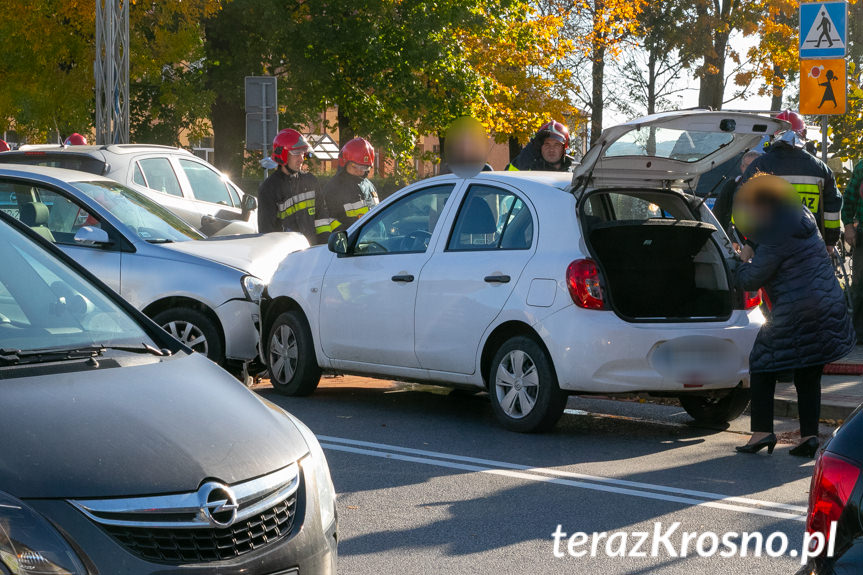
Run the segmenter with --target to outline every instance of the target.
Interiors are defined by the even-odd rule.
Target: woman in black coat
[[[780,177],[760,174],[750,179],[736,194],[734,206],[734,221],[756,245],[752,261],[739,265],[735,275],[738,288],[747,291],[763,289],[772,308],[769,318],[759,332],[750,356],[751,391],[752,395],[751,418],[752,437],[748,444],[737,448],[739,452],[754,453],[765,447],[771,454],[777,441],[773,431],[773,411],[775,384],[780,373],[793,371],[798,398],[801,442],[790,454],[813,457],[818,447],[818,428],[820,412],[820,381],[824,365],[842,358],[853,349],[856,340],[845,301],[830,259],[812,214],[801,205],[792,186]]]

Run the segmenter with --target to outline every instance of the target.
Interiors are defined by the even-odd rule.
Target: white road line
[[[323,448],[359,454],[475,472],[487,473],[534,481],[544,482],[588,489],[693,505],[709,507],[776,518],[804,521],[807,509],[805,507],[699,491],[583,474],[554,469],[542,468],[497,461],[343,438],[319,435]]]

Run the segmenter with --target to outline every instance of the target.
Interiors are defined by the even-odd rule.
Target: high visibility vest
[[[838,229],[841,227],[840,216],[840,212],[827,212],[823,211],[823,193],[824,179],[820,177],[796,175],[787,175],[782,177],[790,182],[800,198],[802,204],[808,208],[816,218],[822,232],[826,229]]]

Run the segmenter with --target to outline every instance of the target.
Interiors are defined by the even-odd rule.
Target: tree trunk
[[[656,90],[656,79],[657,57],[656,51],[652,49],[649,53],[648,66],[647,101],[647,111],[648,115],[656,113],[656,101],[657,97]],[[656,133],[654,129],[651,129],[647,141],[647,154],[651,156],[656,155]]]
[[[784,90],[782,87],[774,87],[772,91],[771,110],[781,110],[783,106],[783,102]],[[782,70],[778,65],[774,65],[774,72],[777,77],[784,78],[785,76]]]
[[[521,151],[523,147],[519,143],[516,137],[510,137],[508,141],[509,161],[512,162],[515,158]]]
[[[606,47],[600,42],[594,45],[592,67],[591,121],[591,129],[590,136],[592,145],[599,140],[603,127],[604,90],[603,92],[605,60]]]
[[[728,32],[713,31],[713,39],[704,55],[703,69],[700,80],[699,99],[699,107],[720,110],[724,102],[725,61],[728,38]]]
[[[339,132],[339,148],[343,147],[348,142],[356,136],[350,125],[350,120],[346,111],[343,106],[337,106],[337,121]]]
[[[234,103],[217,94],[211,108],[211,120],[214,137],[214,162],[215,166],[235,179],[240,179],[243,175],[243,167],[245,132],[245,110],[243,104]]]

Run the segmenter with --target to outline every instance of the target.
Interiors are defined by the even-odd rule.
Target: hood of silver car
[[[111,358],[100,358],[101,367],[72,372],[44,374],[0,380],[0,489],[20,498],[97,498],[195,491],[207,478],[231,484],[266,474],[291,464],[309,451],[298,429],[282,411],[249,391],[220,368],[199,354],[175,356],[164,361],[152,356],[121,356],[116,361],[131,361],[137,365],[110,368]]]
[[[254,275],[265,282],[269,281],[280,263],[288,254],[310,247],[307,239],[301,234],[289,232],[258,235],[218,237],[201,240],[162,244],[167,248],[228,265]]]

